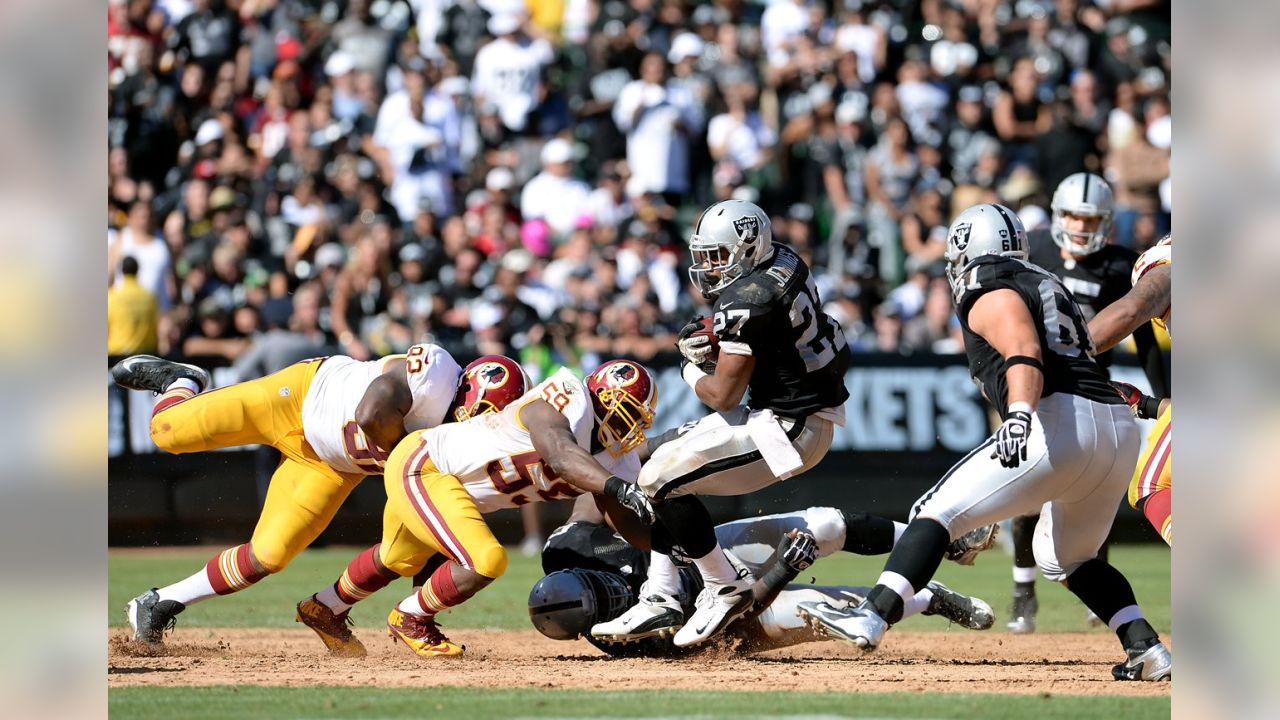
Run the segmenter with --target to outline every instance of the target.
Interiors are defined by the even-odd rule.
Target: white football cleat
[[[798,605],[797,614],[809,624],[817,633],[846,640],[869,652],[877,648],[888,628],[888,623],[880,617],[867,602],[853,608],[839,609],[825,602],[803,602]]]
[[[604,642],[621,643],[632,642],[651,637],[673,636],[684,624],[684,614],[680,604],[675,597],[661,593],[648,591],[648,582],[641,586],[640,599],[636,604],[621,615],[611,620],[593,625],[590,632],[593,637]]]
[[[749,575],[732,583],[726,584],[707,584],[699,594],[695,602],[695,611],[675,636],[674,643],[677,647],[687,647],[700,644],[721,631],[748,611],[752,606],[754,599],[752,588],[754,581]]]

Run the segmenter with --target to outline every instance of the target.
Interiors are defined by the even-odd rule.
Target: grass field
[[[921,718],[925,717],[1044,718],[1092,716],[1125,718],[1168,717],[1169,697],[1138,697],[1050,695],[970,695],[922,693],[717,692],[656,690],[634,691],[529,689],[503,690],[458,687],[373,689],[360,687],[267,687],[242,685],[203,687],[113,687],[109,693],[112,716],[136,718],[243,718],[344,717],[379,718],[432,716],[437,718],[582,717],[748,718],[781,716],[808,717]],[[180,627],[261,628],[295,628],[293,604],[336,578],[357,548],[330,548],[306,551],[285,573],[270,578],[248,591],[195,606],[180,616]],[[109,553],[109,596],[111,624],[124,625],[123,604],[144,589],[181,579],[202,566],[215,550],[211,548],[117,550]],[[525,608],[528,590],[541,573],[536,561],[513,552],[507,574],[463,607],[442,618],[449,628],[530,629]],[[1171,632],[1169,554],[1165,546],[1120,546],[1112,549],[1112,561],[1128,575],[1151,621],[1163,633]],[[1002,632],[1010,587],[1009,556],[994,550],[982,556],[972,569],[945,563],[938,578],[956,588],[988,599],[999,615],[994,633]],[[1040,632],[1086,632],[1083,607],[1061,587],[1041,580]],[[838,554],[819,563],[800,579],[827,584],[871,584],[881,569],[883,559]],[[400,581],[352,611],[358,628],[375,628],[384,621],[386,608],[409,591],[408,581]],[[935,618],[912,618],[901,624],[904,630],[945,632],[946,622]],[[945,637],[939,634],[939,655],[945,655]],[[1108,636],[1106,627],[1090,631]]]

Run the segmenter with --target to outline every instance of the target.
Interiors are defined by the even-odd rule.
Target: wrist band
[[[1017,412],[1024,412],[1030,414],[1034,414],[1034,409],[1030,403],[1024,402],[1014,402],[1009,404],[1007,410],[1009,414]]]
[[[1160,400],[1152,396],[1142,395],[1137,405],[1138,417],[1144,419],[1157,419],[1159,412]]]
[[[707,376],[707,373],[703,371],[696,365],[691,362],[686,364],[682,371],[682,377],[688,386],[696,391],[696,385],[699,380]]]
[[[1027,365],[1035,368],[1042,373],[1045,371],[1042,363],[1039,359],[1033,357],[1022,355],[1016,355],[1005,358],[1005,371],[1016,365]]]

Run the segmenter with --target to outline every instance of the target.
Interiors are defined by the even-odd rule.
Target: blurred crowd
[[[813,268],[825,303],[857,351],[957,352],[962,349],[941,264],[949,218],[972,203],[998,201],[1017,209],[1028,229],[1048,227],[1048,199],[1059,180],[1082,169],[1103,174],[1116,190],[1115,241],[1141,250],[1168,230],[1171,61],[1169,3],[1150,0],[774,0],[768,4],[729,0],[109,0],[108,270],[114,302],[108,352],[226,357],[248,376],[331,351],[368,359],[430,339],[462,359],[496,351],[517,357],[536,374],[561,363],[586,368],[611,355],[650,361],[673,348],[675,331],[706,306],[687,281],[685,238],[701,207],[728,196],[752,200],[772,214],[774,238],[795,247]]]

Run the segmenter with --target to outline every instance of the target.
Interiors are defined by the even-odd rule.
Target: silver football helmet
[[[690,281],[708,298],[715,297],[732,283],[772,256],[773,252],[771,227],[769,218],[761,208],[750,202],[732,199],[719,202],[707,208],[699,218],[689,242],[693,263],[689,270]]]
[[[996,204],[981,204],[966,209],[956,217],[949,229],[945,258],[947,265],[947,274],[954,296],[958,299],[965,288],[964,274],[969,265],[980,256],[997,255],[1025,260],[1028,256],[1028,246],[1025,228],[1016,213],[1004,206]]]
[[[619,616],[636,602],[635,594],[622,576],[615,573],[581,569],[559,570],[543,577],[531,589],[528,602],[530,619],[538,631],[551,639],[568,640],[587,635],[594,624],[607,621]]]
[[[1055,191],[1051,204],[1052,216],[1050,235],[1057,245],[1078,257],[1083,257],[1099,251],[1105,244],[1110,231],[1114,213],[1114,201],[1112,189],[1104,179],[1094,174],[1081,172],[1070,175],[1061,182]],[[1090,232],[1069,231],[1064,227],[1063,214],[1099,219],[1096,229]]]

